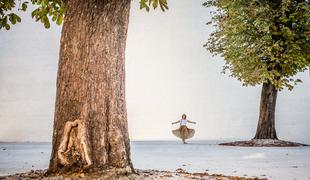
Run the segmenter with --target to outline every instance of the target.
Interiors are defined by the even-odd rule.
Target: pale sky
[[[191,126],[197,130],[194,139],[250,139],[254,136],[257,125],[260,93],[261,87],[242,87],[240,82],[226,74],[221,74],[223,59],[219,57],[213,57],[203,47],[212,29],[205,24],[210,17],[208,10],[202,6],[203,0],[169,0],[169,11],[164,13],[160,11],[147,13],[139,9],[138,0],[133,0],[131,11],[126,53],[126,87],[128,116],[130,139],[135,140],[177,140],[170,131],[178,125],[171,126],[171,122],[179,119],[182,113],[188,114],[189,119],[198,123]],[[61,27],[53,24],[50,30],[44,29],[43,25],[32,20],[29,12],[23,15],[21,24],[15,25],[10,31],[0,30],[0,141],[51,141],[55,96],[55,88]],[[297,75],[305,82],[296,86],[292,92],[285,90],[279,93],[276,111],[276,125],[278,137],[282,139],[310,143],[310,76],[308,71]]]

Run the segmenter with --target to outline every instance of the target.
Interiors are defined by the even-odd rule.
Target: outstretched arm
[[[180,120],[179,120],[175,122],[172,122],[172,124],[175,124],[180,123]]]
[[[196,124],[196,122],[192,121],[190,121],[188,120],[189,123]]]

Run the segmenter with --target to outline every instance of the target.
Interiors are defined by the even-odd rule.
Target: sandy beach
[[[185,178],[216,179],[219,177],[223,179],[231,177],[248,178],[256,178],[278,180],[301,180],[310,179],[310,147],[289,147],[285,148],[271,147],[238,147],[218,146],[219,141],[189,141],[189,144],[184,145],[177,141],[134,141],[130,144],[132,148],[131,153],[134,166],[138,171],[140,175],[135,175],[136,178],[160,178],[169,179],[178,178],[180,175]],[[30,170],[47,169],[49,161],[50,151],[51,147],[50,143],[0,143],[0,177],[11,174],[29,172]]]
[[[187,172],[182,169],[179,169],[174,172],[169,171],[147,170],[140,170],[136,169],[136,172],[132,174],[115,174],[107,171],[98,173],[76,173],[68,175],[47,175],[45,170],[38,170],[34,171],[34,170],[28,172],[5,176],[0,177],[0,179],[8,180],[31,179],[55,180],[72,179],[79,179],[83,180],[90,179],[95,179],[99,180],[100,179],[104,180],[108,179],[129,180],[155,180],[160,179],[170,180],[189,179],[194,180],[192,179],[201,180],[266,180],[266,178],[251,178],[235,176],[226,176],[219,174],[197,173],[191,173]]]

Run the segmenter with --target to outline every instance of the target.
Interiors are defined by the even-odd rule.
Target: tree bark
[[[275,111],[277,95],[277,90],[273,84],[269,82],[268,83],[264,83],[262,89],[260,105],[260,110],[259,119],[256,132],[254,139],[278,139],[277,136],[275,126]]]
[[[60,55],[57,79],[57,87],[53,133],[52,150],[49,168],[49,172],[54,173],[91,169],[120,169],[128,172],[132,172],[133,168],[130,157],[130,149],[127,122],[125,95],[125,50],[129,16],[130,6],[131,0],[71,0],[66,2],[65,9],[65,16],[61,38]]]

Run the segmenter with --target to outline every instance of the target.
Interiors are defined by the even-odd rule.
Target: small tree
[[[49,168],[49,172],[64,172],[91,169],[118,169],[122,172],[133,172],[133,168],[130,157],[130,149],[127,122],[127,117],[125,95],[125,48],[131,0],[30,0],[37,7],[31,14],[37,21],[41,21],[46,28],[50,28],[50,19],[58,24],[63,24],[61,39],[59,65],[57,77],[57,89],[53,133],[52,151]],[[20,17],[11,10],[17,5],[21,11],[26,11],[29,1],[2,0],[0,4],[0,27],[9,30],[11,25],[21,21]],[[151,5],[155,9],[159,6],[163,11],[167,9],[167,0],[140,0],[140,8],[149,11]]]
[[[308,0],[279,0],[275,1],[269,0],[208,0],[203,5],[207,7],[215,7],[216,11],[212,11],[213,16],[209,24],[213,24],[215,29],[205,46],[213,55],[219,55],[225,59],[224,72],[229,69],[231,76],[236,78],[243,83],[244,86],[253,86],[262,84],[262,88],[259,118],[256,133],[254,139],[277,139],[275,124],[275,109],[277,96],[277,92],[285,88],[292,90],[293,86],[302,81],[293,77],[298,73],[305,71],[310,65],[310,12]]]

